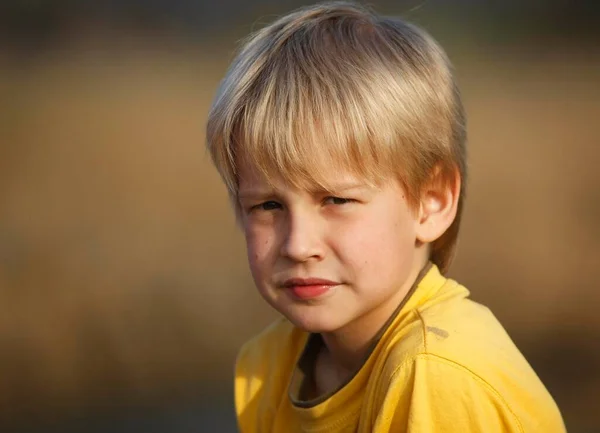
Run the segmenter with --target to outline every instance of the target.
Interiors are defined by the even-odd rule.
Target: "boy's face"
[[[296,325],[310,332],[333,332],[365,316],[380,322],[385,321],[400,300],[397,295],[405,291],[424,264],[426,257],[422,247],[417,247],[417,213],[410,209],[399,182],[391,181],[378,187],[369,186],[363,180],[333,169],[329,183],[335,186],[334,191],[309,191],[295,188],[277,178],[273,189],[265,179],[245,162],[240,163],[239,202],[251,272],[260,294],[276,309]],[[379,311],[387,317],[377,317]],[[393,308],[386,308],[390,303],[394,303]]]

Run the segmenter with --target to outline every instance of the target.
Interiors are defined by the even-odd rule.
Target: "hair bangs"
[[[382,146],[382,137],[394,137],[393,123],[387,121],[385,111],[373,99],[373,93],[377,90],[365,84],[365,80],[352,80],[332,68],[328,70],[321,68],[319,74],[310,73],[310,63],[306,59],[319,57],[319,53],[308,53],[302,57],[281,55],[267,68],[268,72],[264,77],[258,77],[248,101],[236,122],[235,142],[243,144],[243,158],[256,168],[272,183],[278,178],[302,188],[316,187],[330,190],[331,173],[341,170],[375,184],[391,174],[391,146]],[[295,47],[290,45],[289,50],[293,51]]]

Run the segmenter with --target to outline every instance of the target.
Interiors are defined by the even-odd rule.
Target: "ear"
[[[457,169],[449,176],[444,174],[440,166],[436,166],[433,171],[430,180],[424,186],[421,191],[417,230],[417,240],[423,243],[430,243],[442,236],[450,226],[456,217],[461,185],[461,180],[460,175]]]

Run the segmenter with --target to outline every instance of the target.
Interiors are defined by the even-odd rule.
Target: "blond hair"
[[[465,118],[459,94],[446,55],[436,42],[424,31],[400,19],[384,17],[355,4],[335,2],[300,9],[281,18],[250,36],[235,59],[222,82],[210,111],[207,126],[207,147],[233,201],[237,203],[238,173],[236,166],[241,155],[269,179],[281,176],[295,186],[317,185],[327,188],[328,173],[340,167],[375,183],[394,175],[403,184],[410,205],[417,206],[421,189],[437,168],[449,182],[457,176],[462,178],[457,216],[448,230],[431,245],[430,258],[443,272],[447,269],[453,256],[460,222],[466,173]]]

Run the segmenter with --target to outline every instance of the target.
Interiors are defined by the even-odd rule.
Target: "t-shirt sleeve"
[[[531,426],[525,428],[511,407],[493,387],[463,366],[447,359],[428,354],[417,355],[413,362],[400,366],[391,377],[388,388],[381,391],[379,401],[380,405],[375,416],[374,432],[440,433],[455,432],[518,433],[543,431]],[[556,426],[556,430],[542,430],[547,433],[564,432],[563,426]]]

